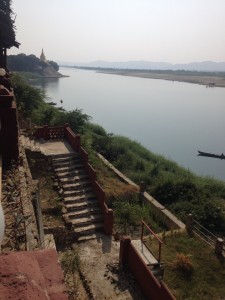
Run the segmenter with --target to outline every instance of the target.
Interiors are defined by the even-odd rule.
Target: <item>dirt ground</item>
[[[102,235],[97,239],[79,244],[79,251],[82,262],[82,271],[85,277],[85,279],[93,295],[93,299],[103,300],[104,299],[124,299],[133,299],[137,300],[141,299],[145,299],[138,287],[134,279],[129,271],[122,268],[119,264],[119,250],[120,244],[111,237]]]

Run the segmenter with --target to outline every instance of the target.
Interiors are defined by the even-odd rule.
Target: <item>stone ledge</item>
[[[166,225],[169,229],[179,229],[184,230],[186,226],[185,225],[182,221],[181,221],[162,205],[159,202],[146,192],[142,193],[141,192],[142,198],[145,202],[146,203],[150,204],[154,211]],[[100,154],[98,152],[97,155],[102,161],[108,167],[118,176],[120,180],[139,189],[140,189],[138,185],[136,184],[117,169],[106,159]]]

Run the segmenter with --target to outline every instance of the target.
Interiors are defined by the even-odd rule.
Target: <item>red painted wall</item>
[[[167,287],[164,283],[160,284],[149,269],[133,246],[129,237],[122,237],[120,244],[120,262],[124,265],[128,265],[133,275],[140,286],[143,293],[147,299],[152,300],[174,300],[176,299],[171,293]]]
[[[0,102],[0,118],[1,122],[0,139],[0,153],[2,153],[3,166],[10,164],[11,160],[18,161],[19,155],[19,144],[18,146],[19,134],[18,127],[17,114],[16,107],[14,102],[13,100],[12,107],[8,108],[2,108]]]

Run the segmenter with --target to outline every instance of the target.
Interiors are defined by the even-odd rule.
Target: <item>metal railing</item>
[[[153,230],[142,220],[142,225],[141,236],[141,240],[142,242],[146,247],[153,255],[157,260],[159,264],[161,260],[161,254],[162,246],[163,242],[161,240]],[[147,230],[150,234],[150,235],[154,237],[154,238],[158,243],[158,254],[156,255],[153,253],[153,249],[150,248],[146,242],[146,240],[144,238],[144,231],[145,227]]]
[[[214,248],[216,243],[217,237],[203,226],[194,219],[193,218],[193,223],[192,225],[194,233],[204,240],[207,244],[213,248]]]

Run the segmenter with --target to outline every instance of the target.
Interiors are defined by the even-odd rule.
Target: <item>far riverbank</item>
[[[207,87],[225,87],[225,72],[211,72],[195,71],[179,70],[175,71],[171,70],[149,70],[127,69],[101,68],[91,67],[82,67],[78,66],[68,67],[65,68],[71,68],[97,71],[98,73],[111,74],[126,76],[145,78],[167,80],[171,81],[184,82],[196,84],[203,85]]]
[[[183,71],[161,71],[157,72],[157,71],[135,70],[113,70],[103,69],[99,70],[99,68],[97,71],[102,73],[111,74],[144,78],[157,79],[173,81],[192,83],[197,84],[204,85],[207,87],[225,87],[225,73],[216,73],[218,72],[212,73],[197,72]]]

